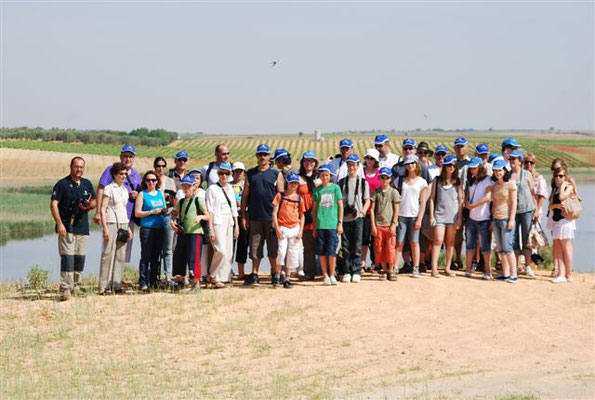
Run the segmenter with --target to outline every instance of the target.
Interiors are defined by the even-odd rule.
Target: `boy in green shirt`
[[[336,285],[337,281],[335,277],[336,256],[338,241],[338,236],[343,233],[342,221],[343,217],[343,203],[341,190],[339,186],[331,182],[331,168],[327,163],[319,167],[318,175],[321,180],[322,184],[314,190],[313,197],[313,204],[312,213],[316,228],[312,234],[316,239],[316,253],[319,257],[324,280],[323,285]]]

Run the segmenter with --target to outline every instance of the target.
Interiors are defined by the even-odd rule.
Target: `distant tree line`
[[[166,145],[177,139],[180,135],[176,132],[168,131],[164,129],[156,129],[150,130],[146,128],[141,128],[135,129],[129,132],[112,130],[81,130],[56,128],[46,129],[38,127],[35,128],[23,127],[12,128],[0,127],[0,139],[16,139],[35,140],[88,143],[89,144],[127,144],[149,146],[161,146]]]

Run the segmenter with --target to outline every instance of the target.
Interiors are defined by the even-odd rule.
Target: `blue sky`
[[[35,3],[2,3],[2,90],[2,126],[132,129],[140,126],[188,132],[229,133],[280,133],[369,129],[462,128],[531,128],[594,129],[594,27],[592,2],[567,3],[462,3],[458,2],[394,3],[238,3],[55,2]]]

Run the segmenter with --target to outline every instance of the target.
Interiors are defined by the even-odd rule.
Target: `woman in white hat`
[[[380,155],[378,150],[374,149],[367,149],[364,158],[364,176],[368,184],[370,193],[372,193],[380,186],[379,173],[379,161]],[[370,273],[374,264],[374,251],[373,238],[371,234],[371,227],[370,214],[371,210],[369,209],[365,216],[364,221],[362,249],[362,269]],[[371,263],[369,267],[366,267],[368,248],[370,251],[370,257]]]

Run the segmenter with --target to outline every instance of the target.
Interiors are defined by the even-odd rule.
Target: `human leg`
[[[433,235],[432,251],[431,262],[431,271],[432,275],[438,275],[438,261],[442,244],[444,240],[445,232],[445,226],[434,226]]]
[[[457,231],[454,226],[451,225],[446,227],[445,232],[446,250],[445,269],[445,273],[449,276],[454,276],[454,272],[451,271],[451,264],[455,248],[455,244]]]

